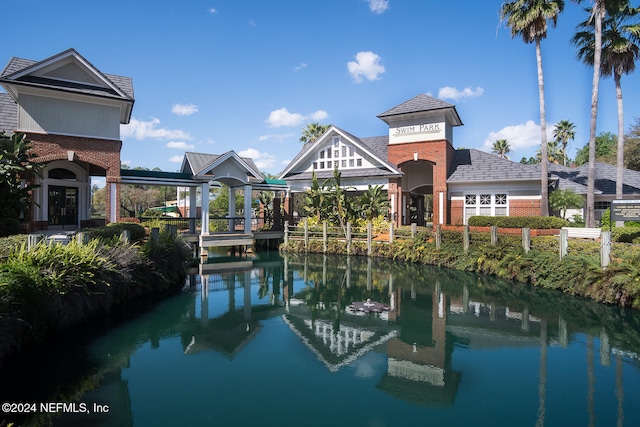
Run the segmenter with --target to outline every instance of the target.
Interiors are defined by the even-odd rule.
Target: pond
[[[68,338],[25,354],[2,370],[2,402],[36,404],[30,415],[0,412],[0,425],[14,421],[21,425],[88,426],[256,426],[392,426],[423,425],[452,426],[640,426],[640,314],[510,282],[463,272],[382,260],[326,256],[261,256],[235,264],[218,265],[231,271],[204,270],[190,277],[183,294],[118,313]]]

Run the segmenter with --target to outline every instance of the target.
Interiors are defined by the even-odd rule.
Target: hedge
[[[471,226],[496,226],[504,228],[519,228],[542,229],[557,229],[568,226],[570,225],[569,221],[556,217],[523,216],[521,217],[509,217],[473,216],[469,218],[468,224]]]
[[[144,227],[139,224],[127,222],[118,222],[114,223],[111,223],[106,226],[81,229],[79,232],[87,233],[92,238],[98,238],[111,239],[120,236],[123,230],[129,230],[131,240],[143,240],[146,234]]]

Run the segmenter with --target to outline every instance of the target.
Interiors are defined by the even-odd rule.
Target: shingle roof
[[[28,75],[15,79],[10,79],[10,76],[27,68],[35,65],[43,61],[37,61],[13,57],[4,69],[0,74],[0,82],[4,81],[24,85],[33,86],[78,93],[122,99],[122,97],[112,89],[90,85],[86,85],[54,79],[39,77]],[[100,73],[123,92],[130,101],[134,101],[134,96],[132,79],[129,77]]]
[[[7,133],[11,133],[15,131],[18,126],[17,122],[18,114],[18,109],[17,105],[10,95],[4,93],[0,93],[0,132],[4,131]]]
[[[402,114],[425,111],[438,110],[452,108],[455,106],[424,94],[421,94],[390,109],[378,115],[379,118]]]
[[[540,173],[535,167],[518,163],[475,149],[464,149],[460,150],[456,150],[455,155],[453,168],[446,183],[481,182],[494,181],[511,181],[540,180]]]
[[[232,151],[230,151],[221,155],[203,153],[185,152],[185,160],[190,166],[190,170],[189,170],[183,166],[180,172],[186,173],[190,173],[194,175],[200,174],[209,166],[216,162],[221,157],[229,153],[236,153]],[[263,177],[258,167],[251,158],[237,156],[246,163],[248,167],[252,169],[254,173],[261,177]]]
[[[604,195],[615,195],[616,191],[616,166],[600,162],[595,162],[595,180],[594,185],[596,189],[601,191]],[[588,167],[587,163],[577,168],[571,168],[559,165],[549,164],[549,171],[553,174],[559,177],[581,185],[586,188],[587,184]],[[624,169],[623,174],[623,194],[628,195],[634,194],[639,196],[640,192],[640,172],[628,169]]]

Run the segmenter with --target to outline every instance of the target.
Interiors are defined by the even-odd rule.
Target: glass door
[[[48,221],[49,225],[72,225],[76,226],[78,223],[78,189],[74,187],[49,186],[49,206],[49,219]]]

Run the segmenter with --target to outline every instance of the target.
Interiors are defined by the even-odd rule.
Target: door
[[[78,188],[74,187],[49,186],[49,202],[48,206],[49,208],[48,225],[62,226],[69,225],[77,226],[78,222]]]

